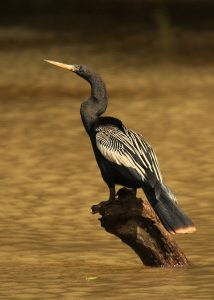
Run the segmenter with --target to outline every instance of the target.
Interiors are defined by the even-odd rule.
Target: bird
[[[81,77],[89,83],[91,87],[91,94],[87,100],[83,101],[80,107],[80,113],[83,124],[90,139],[97,163],[100,169],[103,178],[109,189],[109,198],[107,202],[112,203],[116,200],[116,195],[115,186],[120,185],[124,187],[132,189],[135,196],[138,188],[143,189],[144,193],[153,209],[159,218],[166,230],[172,234],[179,233],[190,233],[196,230],[195,226],[192,221],[181,209],[178,205],[176,197],[163,181],[156,155],[149,143],[145,140],[143,136],[128,128],[117,118],[108,116],[102,116],[106,110],[108,105],[108,95],[106,86],[100,75],[88,67],[82,64],[67,64],[50,60],[45,60],[46,62],[69,71],[73,72]]]

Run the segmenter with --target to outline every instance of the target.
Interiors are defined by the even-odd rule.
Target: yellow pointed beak
[[[78,67],[74,65],[70,65],[62,63],[49,60],[43,60],[49,63],[62,68],[67,70],[72,71],[74,72],[78,70]]]

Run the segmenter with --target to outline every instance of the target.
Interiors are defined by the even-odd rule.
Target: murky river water
[[[1,122],[0,131],[0,178],[1,182],[0,195],[0,299],[152,299],[213,299],[214,280],[213,205],[213,118],[214,68],[212,64],[200,62],[196,56],[166,61],[164,54],[162,58],[148,51],[146,45],[150,45],[149,40],[143,40],[142,54],[133,55],[131,46],[138,40],[135,36],[108,44],[101,40],[75,44],[67,38],[59,41],[48,34],[44,35],[13,29],[8,31],[1,30],[2,46],[1,50],[0,101]],[[63,61],[67,63],[83,63],[94,67],[106,81],[109,90],[110,100],[107,114],[118,117],[128,126],[143,134],[156,150],[163,175],[168,184],[176,194],[181,206],[193,219],[197,227],[197,233],[189,235],[175,237],[191,262],[191,266],[184,269],[157,269],[145,268],[135,254],[118,240],[100,228],[98,216],[90,214],[90,207],[97,202],[107,199],[108,191],[102,180],[92,152],[91,147],[80,120],[79,111],[81,100],[85,99],[90,91],[88,85],[79,77],[46,64],[41,60],[45,58]]]

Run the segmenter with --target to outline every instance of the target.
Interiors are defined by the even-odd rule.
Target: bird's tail
[[[161,221],[165,228],[171,233],[190,233],[195,231],[196,229],[193,223],[189,217],[178,207],[177,202],[175,197],[172,193],[167,186],[162,183],[159,189],[158,194],[155,189],[149,186],[143,186],[143,190],[151,205]]]

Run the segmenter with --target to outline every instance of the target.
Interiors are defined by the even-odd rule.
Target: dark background
[[[69,24],[78,26],[87,25],[86,31],[90,27],[99,25],[103,28],[111,30],[114,25],[122,26],[135,23],[144,24],[147,29],[156,28],[159,24],[161,18],[169,22],[173,25],[181,26],[187,28],[189,27],[197,29],[209,28],[213,30],[214,24],[213,20],[214,12],[214,4],[212,0],[146,0],[142,1],[138,0],[100,0],[102,1],[68,0],[55,1],[47,0],[24,0],[20,1],[12,0],[2,2],[0,12],[1,17],[0,21],[1,25],[11,25],[16,24],[28,26],[32,26],[36,28],[56,29],[65,26],[69,29]],[[100,29],[94,28],[96,33]]]
[[[125,49],[126,54],[122,59],[128,63],[133,63],[129,60],[129,56],[148,57],[142,62],[145,64],[156,61],[170,61],[183,62],[187,64],[209,64],[213,60],[214,44],[213,38],[214,24],[214,3],[210,0],[147,0],[143,1],[135,0],[104,0],[100,1],[70,0],[53,1],[49,0],[24,0],[20,1],[8,0],[0,4],[0,27],[4,32],[0,39],[2,49],[20,48],[39,47],[62,44],[78,45],[83,51],[85,44],[95,46],[103,53],[119,53],[123,54]],[[19,33],[5,34],[6,30],[16,29],[26,29],[30,32],[27,37]]]

